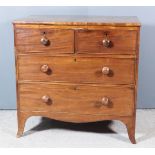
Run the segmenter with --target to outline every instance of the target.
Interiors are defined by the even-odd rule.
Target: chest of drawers
[[[106,120],[117,120],[121,121],[126,125],[129,137],[132,143],[135,143],[135,128],[136,106],[137,83],[139,48],[139,43],[140,23],[136,17],[91,17],[69,16],[37,16],[14,21],[14,30],[15,46],[16,64],[17,98],[18,131],[17,136],[20,137],[23,133],[26,120],[31,116],[42,116],[51,118],[57,120],[68,122],[80,123],[91,122]]]

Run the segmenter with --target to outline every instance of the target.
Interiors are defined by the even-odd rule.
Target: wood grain
[[[17,101],[18,127],[17,137],[20,137],[23,133],[25,124],[27,119],[32,116],[42,116],[62,121],[79,123],[90,122],[105,120],[120,120],[126,125],[130,141],[134,144],[136,143],[135,138],[136,103],[137,95],[138,67],[139,53],[140,23],[136,17],[127,17],[81,16],[36,16],[28,18],[14,21],[14,33],[16,61]],[[43,44],[50,41],[47,47],[43,45]],[[102,41],[106,39],[104,46]],[[102,69],[106,66],[106,72]],[[40,41],[44,37],[41,45]],[[109,49],[109,41],[111,45]]]
[[[88,122],[94,122],[102,120],[116,120],[120,121],[125,124],[128,132],[130,141],[134,144],[136,144],[136,141],[134,136],[132,135],[135,135],[135,117],[133,116],[123,116],[105,115],[91,115],[91,118],[90,115],[82,115],[70,113],[60,112],[62,113],[57,113],[40,111],[39,112],[37,111],[30,112],[26,111],[18,111],[20,117],[18,117],[19,124],[18,127],[19,128],[17,133],[17,137],[21,137],[21,135],[23,135],[25,124],[26,121],[32,116],[41,116],[46,117],[57,120],[61,120],[65,122],[83,123]]]
[[[35,29],[24,29],[20,28],[15,30],[16,40],[15,46],[16,46],[17,51],[18,51],[22,53],[43,52],[41,53],[74,53],[74,31],[72,30],[61,30],[61,31],[57,29]],[[41,44],[41,39],[45,36],[49,41],[49,45],[47,46]]]
[[[97,57],[99,58],[87,57],[80,57],[66,56],[60,57],[48,56],[26,55],[24,56],[18,56],[19,72],[18,77],[19,75],[19,80],[41,81],[53,81],[78,83],[94,83],[115,84],[133,84],[134,82],[134,59],[123,59],[107,58]],[[44,65],[48,65],[49,69],[49,72],[45,73],[41,72],[41,67]],[[102,72],[103,67],[108,67],[110,68],[110,72],[108,75],[104,75]]]
[[[70,85],[42,84],[36,83],[34,84],[20,84],[19,88],[20,94],[19,101],[20,99],[20,110],[25,111],[36,111],[64,112],[80,114],[89,114],[106,115],[131,116],[133,112],[133,105],[132,103],[134,99],[133,93],[134,93],[132,89],[131,88],[127,88],[107,87],[84,85]],[[110,103],[106,106],[101,103],[102,99],[105,95],[106,96],[110,99]],[[48,95],[51,99],[52,100],[48,103],[44,103],[41,98],[45,95]]]
[[[43,16],[32,16],[25,18],[16,20],[12,23],[16,24],[20,23],[21,24],[39,24],[61,25],[79,25],[77,26],[84,25],[93,25],[97,26],[106,25],[111,26],[109,25],[116,26],[140,26],[140,23],[137,17],[133,16],[113,16],[74,16],[63,16],[57,15],[49,16],[45,15],[47,16],[41,15]]]
[[[79,53],[93,53],[112,54],[134,54],[136,49],[137,33],[137,31],[124,30],[120,30],[105,29],[101,30],[95,30],[97,31],[91,30],[80,30],[76,31],[75,36],[76,42],[76,51]],[[103,40],[106,39],[110,40],[110,47],[108,47],[108,48],[103,45]]]
[[[47,24],[49,25],[43,24],[25,24],[27,23],[23,24],[17,23],[13,25],[14,27],[14,29],[22,28],[27,29],[31,28],[36,29],[46,29],[46,28],[50,29],[69,30],[83,30],[81,29],[86,30],[101,30],[106,29],[121,30],[139,30],[140,27],[136,26],[122,26],[108,25],[110,26],[106,25],[97,25],[99,26],[91,25],[53,25]]]

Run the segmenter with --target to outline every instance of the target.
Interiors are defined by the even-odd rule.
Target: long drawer
[[[62,84],[32,83],[26,84],[28,83],[22,83],[24,84],[19,84],[18,89],[19,93],[20,92],[19,96],[20,110],[23,111],[33,111],[56,112],[61,112],[81,114],[85,114],[106,115],[112,115],[125,116],[132,115],[133,113],[134,103],[133,105],[134,97],[134,93],[133,89],[125,87],[108,87],[93,85],[86,85],[66,84]]]
[[[76,83],[94,83],[115,84],[133,84],[134,82],[134,61],[133,59],[111,58],[107,58],[99,57],[95,58],[91,57],[83,57],[61,56],[61,57],[30,55],[25,55],[23,56],[19,56],[18,59],[18,76],[19,80],[45,81],[69,82]]]

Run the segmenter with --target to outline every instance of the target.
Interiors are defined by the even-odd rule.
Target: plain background
[[[155,7],[97,7],[92,7],[0,7],[0,91],[1,89],[0,98],[0,109],[16,109],[16,94],[15,73],[14,50],[13,33],[12,20],[32,15],[92,15],[115,16],[137,16],[141,22],[142,26],[141,31],[140,52],[139,75],[138,101],[138,108],[155,108],[155,103],[154,105],[155,97],[154,93],[155,89],[154,83],[155,79],[155,68],[154,70],[155,60],[154,54],[155,46]]]

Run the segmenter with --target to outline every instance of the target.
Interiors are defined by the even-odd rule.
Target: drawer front
[[[82,85],[48,84],[38,84],[36,83],[32,84],[28,84],[24,83],[26,84],[19,84],[18,91],[20,92],[19,96],[20,110],[23,111],[34,111],[61,112],[81,114],[91,114],[114,115],[131,115],[133,114],[134,102],[134,94],[133,90],[130,88],[122,87],[108,87],[98,86]]]
[[[19,56],[18,59],[18,65],[19,69],[18,74],[19,80],[45,81],[56,81],[82,83],[94,83],[115,84],[129,84],[134,83],[134,60],[132,59],[105,58],[101,57],[96,58],[84,57],[75,57],[77,58],[66,56],[58,57],[46,56],[26,55],[24,56]]]
[[[82,31],[82,30],[76,32],[76,49],[77,53],[100,53],[105,54],[103,53],[110,54],[134,54],[136,49],[137,33],[137,31],[133,30],[94,30]]]
[[[15,32],[15,42],[16,48],[18,51],[19,52],[23,52],[27,53],[32,52],[41,52],[46,53],[44,52],[53,53],[73,53],[74,51],[74,31],[72,30],[62,30],[44,29],[33,29],[27,28],[25,29],[16,29]]]

